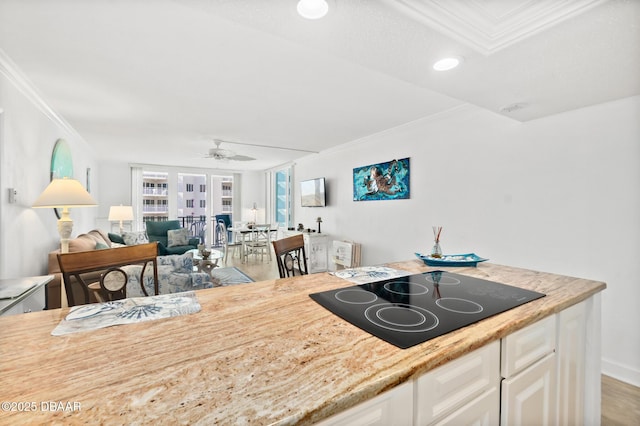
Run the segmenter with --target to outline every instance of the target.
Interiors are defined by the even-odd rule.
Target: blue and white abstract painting
[[[408,199],[410,196],[410,158],[405,158],[398,160],[395,159],[388,162],[374,164],[353,169],[353,201],[380,200]]]

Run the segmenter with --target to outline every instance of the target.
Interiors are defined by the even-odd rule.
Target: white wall
[[[53,209],[34,209],[30,207],[50,181],[51,156],[55,142],[60,138],[66,139],[70,147],[74,169],[74,177],[86,186],[86,169],[90,167],[93,178],[98,171],[92,150],[77,134],[43,105],[37,102],[27,86],[20,81],[19,76],[7,68],[0,56],[0,121],[0,185],[1,189],[0,208],[0,278],[42,275],[47,273],[47,253],[59,247],[59,235],[57,229],[57,220]],[[97,208],[70,208],[70,216],[74,222],[73,236],[94,228]],[[18,191],[17,204],[8,204],[8,188],[14,188]],[[99,194],[99,182],[91,181],[91,194],[96,198]]]
[[[301,208],[298,194],[295,198],[295,222],[315,229],[316,216],[323,217],[322,230],[337,239],[348,239],[362,243],[363,264],[377,264],[414,258],[414,252],[428,252],[433,242],[431,225],[443,225],[441,243],[445,253],[476,253],[498,263],[604,281],[609,285],[603,296],[603,370],[609,374],[640,386],[640,335],[637,331],[640,313],[636,307],[640,294],[640,96],[569,112],[526,123],[519,123],[473,106],[466,106],[374,135],[328,153],[313,155],[297,161],[294,188],[304,179],[326,176],[329,195],[327,208]],[[352,169],[357,167],[404,157],[411,157],[411,196],[410,200],[352,202]]]

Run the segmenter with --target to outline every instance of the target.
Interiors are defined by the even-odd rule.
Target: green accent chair
[[[172,230],[181,229],[181,224],[179,220],[171,220],[167,221],[145,221],[147,235],[150,242],[158,242],[158,256],[180,254],[184,254],[187,250],[197,249],[197,247],[200,242],[199,238],[190,238],[188,243],[188,245],[168,247],[168,240],[167,231]]]

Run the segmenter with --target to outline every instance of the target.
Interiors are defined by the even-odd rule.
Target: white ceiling
[[[296,0],[0,0],[0,69],[25,79],[102,157],[138,163],[260,171],[295,159],[307,152],[226,144],[221,147],[259,159],[243,163],[203,158],[217,139],[319,152],[468,102],[524,122],[571,109],[640,94],[640,0],[426,0],[329,0],[330,12],[324,19],[308,21],[295,14]],[[430,69],[434,61],[444,55],[464,56],[462,67],[441,73]],[[509,113],[501,108],[518,102],[526,107]]]

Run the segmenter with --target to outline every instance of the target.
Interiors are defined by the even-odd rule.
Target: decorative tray
[[[471,266],[475,267],[480,262],[488,261],[488,259],[479,257],[474,253],[460,254],[444,255],[440,258],[435,258],[428,255],[421,255],[419,252],[414,254],[428,266],[447,266],[456,267]]]

